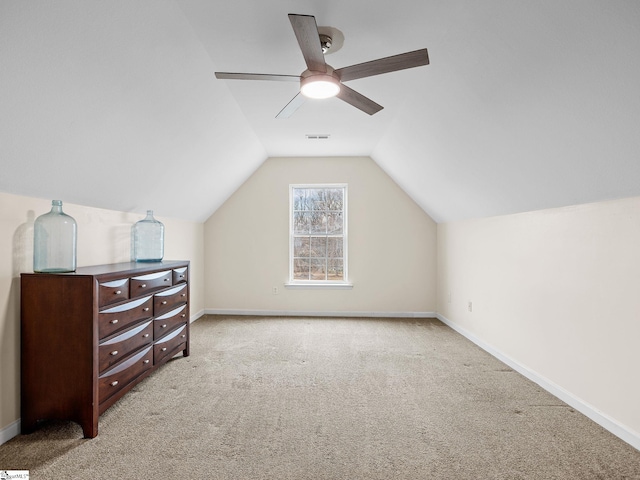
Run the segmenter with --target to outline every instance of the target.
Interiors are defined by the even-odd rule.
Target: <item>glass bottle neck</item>
[[[53,199],[52,204],[51,212],[56,213],[62,213],[62,201],[58,200],[54,200]]]

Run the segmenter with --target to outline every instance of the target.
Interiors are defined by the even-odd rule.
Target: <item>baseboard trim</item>
[[[205,310],[203,309],[198,312],[197,313],[190,316],[190,323],[193,323],[205,314]]]
[[[440,314],[436,314],[436,318],[490,354],[495,357],[567,404],[627,443],[640,451],[640,434],[626,427],[566,390],[515,360],[479,338],[472,333]]]
[[[20,434],[21,427],[21,423],[20,418],[4,428],[0,429],[0,445],[5,443]]]
[[[229,309],[205,309],[203,313],[212,315],[249,316],[285,316],[308,317],[365,317],[388,318],[436,318],[436,312],[379,312],[357,311],[302,311],[280,310],[251,310]]]

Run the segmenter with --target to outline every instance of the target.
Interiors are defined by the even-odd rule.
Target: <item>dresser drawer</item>
[[[99,397],[100,403],[112,396],[141,374],[153,366],[153,348],[150,346],[140,352],[125,360],[110,370],[100,375],[98,379]]]
[[[158,339],[165,335],[176,327],[182,324],[185,324],[187,320],[187,309],[186,305],[184,305],[154,319],[153,324],[154,339]]]
[[[188,281],[188,268],[186,267],[181,267],[183,268],[173,269],[173,284],[175,285],[179,283],[186,282]]]
[[[132,277],[130,281],[130,296],[133,298],[161,288],[165,288],[172,285],[172,270],[168,270],[140,276]]]
[[[154,315],[158,316],[168,312],[174,308],[186,302],[187,298],[187,285],[186,283],[154,295]]]
[[[102,372],[145,345],[151,343],[153,339],[153,322],[149,321],[124,332],[104,342],[99,345],[99,371]]]
[[[159,341],[154,344],[154,363],[157,364],[170,354],[175,354],[179,349],[180,345],[186,345],[187,337],[187,326],[185,325],[164,337]]]
[[[99,284],[99,291],[98,295],[99,299],[99,307],[101,307],[114,303],[129,299],[129,278],[105,282]]]
[[[99,313],[99,339],[104,338],[139,321],[152,316],[153,300],[153,296],[148,296],[143,298],[134,300],[124,304],[104,310]]]

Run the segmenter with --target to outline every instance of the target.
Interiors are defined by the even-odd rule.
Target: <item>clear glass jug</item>
[[[34,223],[34,271],[41,273],[55,273],[72,272],[76,271],[77,251],[77,225],[74,219],[62,211],[62,201],[53,199],[51,211],[38,217]]]
[[[164,255],[164,225],[153,217],[153,210],[148,210],[145,218],[135,223],[132,228],[132,237],[133,250],[132,257],[135,262],[154,262],[161,261]]]

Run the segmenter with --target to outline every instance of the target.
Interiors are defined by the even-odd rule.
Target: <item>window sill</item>
[[[290,289],[349,289],[349,290],[353,288],[353,284],[348,282],[331,282],[333,283],[325,282],[289,282],[284,284],[285,288]]]

